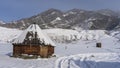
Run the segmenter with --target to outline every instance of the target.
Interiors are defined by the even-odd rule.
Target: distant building
[[[54,53],[54,49],[55,45],[51,40],[46,34],[42,32],[41,28],[36,24],[33,24],[29,26],[19,37],[14,40],[13,45],[13,56],[19,56],[23,54],[34,55],[40,56],[44,58],[46,57],[46,58],[50,56]]]

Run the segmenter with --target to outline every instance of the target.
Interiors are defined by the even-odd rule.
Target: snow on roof
[[[38,39],[39,37],[42,42],[43,43],[46,45],[48,44],[49,46],[49,44],[53,46],[55,46],[55,45],[49,37],[43,32],[42,31],[40,27],[36,24],[33,24],[31,25],[24,31],[23,32],[20,36],[13,41],[13,43],[23,43],[25,38],[26,38],[27,33],[31,31],[34,33],[37,32],[38,37]]]

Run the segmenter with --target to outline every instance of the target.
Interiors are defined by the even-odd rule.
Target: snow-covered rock
[[[61,20],[63,20],[59,17],[58,17],[49,23],[54,24],[58,23],[56,22]]]

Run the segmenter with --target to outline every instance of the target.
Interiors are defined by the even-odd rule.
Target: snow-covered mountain
[[[119,13],[109,9],[103,9],[95,11],[97,12],[104,15],[109,16],[118,16]]]
[[[28,26],[34,22],[35,22],[42,28],[62,28],[67,29],[65,28],[70,29],[76,29],[76,27],[78,27],[77,29],[97,29],[101,30],[99,29],[108,30],[112,30],[120,23],[119,14],[118,14],[115,12],[111,10],[104,9],[96,11],[91,11],[79,9],[73,9],[65,12],[55,9],[50,9],[48,10],[43,12],[28,18],[24,18],[20,20],[14,21],[13,21],[10,23],[8,23],[0,26],[15,28],[24,29],[28,27]]]

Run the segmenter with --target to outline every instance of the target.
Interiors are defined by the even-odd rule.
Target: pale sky
[[[51,8],[59,9],[60,10],[65,11],[75,8],[89,10],[94,10],[105,9],[120,10],[120,0],[0,0],[0,20],[3,20],[9,22],[9,21],[18,20],[22,18],[24,18],[32,16],[47,10]]]

